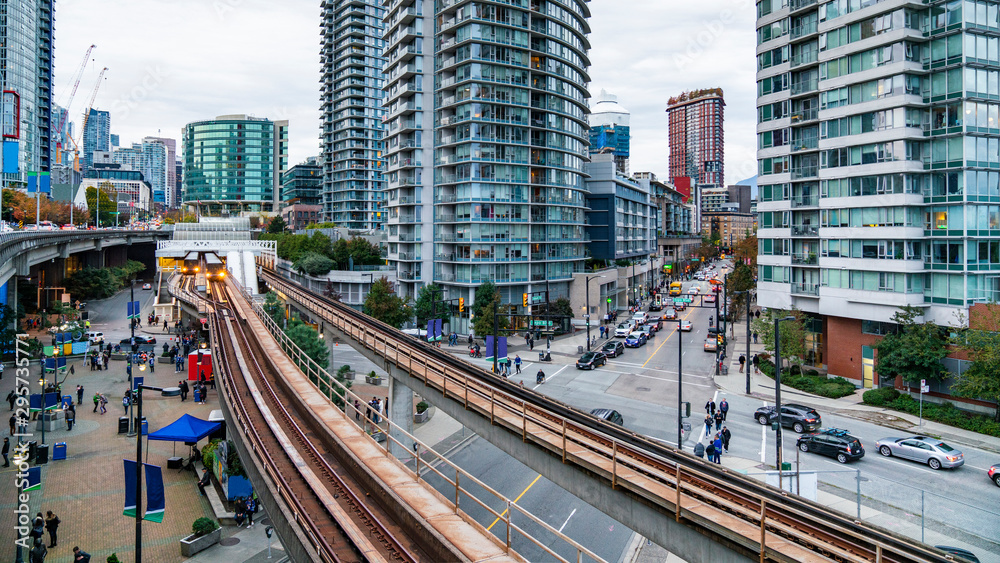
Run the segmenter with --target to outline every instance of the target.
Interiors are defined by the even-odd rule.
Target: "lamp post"
[[[750,361],[750,348],[751,332],[750,321],[751,317],[750,308],[750,304],[751,290],[746,290],[744,291],[735,291],[733,295],[746,295],[746,326],[747,330],[746,335],[746,360],[745,364],[746,368],[746,393],[748,396],[751,392]]]
[[[593,279],[607,277],[603,275],[587,276],[585,285],[586,289],[586,309],[585,320],[587,324],[587,350],[591,351],[590,322],[591,317],[589,299],[589,282]]]
[[[133,386],[133,358],[137,350],[137,345],[135,339],[135,319],[129,318],[131,336],[130,339],[130,349],[127,358],[127,367],[128,375],[127,379],[131,390]],[[141,428],[138,429],[134,428],[134,419],[131,415],[133,411],[134,401],[129,403],[130,418],[129,425],[130,431],[128,436],[131,436],[133,432],[139,432],[141,435]],[[134,285],[136,280],[133,278],[130,284],[130,303],[134,302]],[[138,317],[139,312],[133,309],[133,314]]]
[[[681,326],[682,321],[679,317],[675,319],[677,323],[678,349],[678,390],[677,409],[678,413],[677,428],[677,444],[678,450],[683,450],[683,417],[684,413],[682,391],[682,382],[683,378],[682,373],[683,346]]]
[[[139,424],[140,426],[137,432],[136,455],[136,460],[135,464],[136,470],[135,500],[136,504],[135,513],[135,559],[136,563],[141,563],[142,559],[142,473],[143,466],[142,459],[142,435],[141,428],[142,406],[142,391],[147,386],[141,385],[135,388],[133,403],[137,405],[137,414],[140,420]],[[144,370],[144,365],[139,369]]]
[[[715,375],[720,376],[721,362],[720,357],[721,347],[718,341],[718,336],[716,336],[717,341],[715,359]],[[721,319],[720,312],[719,296],[717,294],[715,301],[715,305],[716,313],[715,317],[716,327],[717,330],[724,326]],[[718,334],[722,334],[724,340],[724,329],[720,332],[715,333]],[[710,290],[714,288],[714,284],[710,284]]]
[[[784,321],[795,320],[795,316],[787,316],[774,320],[774,327],[775,349],[775,396],[777,416],[776,439],[776,458],[779,475],[779,488],[782,488],[782,419],[780,385],[781,362],[780,347],[780,323]]]

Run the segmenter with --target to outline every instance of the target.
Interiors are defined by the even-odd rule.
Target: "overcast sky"
[[[64,106],[74,77],[89,44],[97,44],[71,108],[71,118],[78,123],[102,67],[109,67],[94,107],[112,112],[112,130],[125,146],[146,136],[180,137],[181,128],[189,122],[237,112],[290,121],[290,162],[294,164],[318,153],[320,0],[60,0],[56,3],[55,100]],[[667,125],[665,111],[667,98],[687,90],[708,87],[723,87],[726,100],[726,183],[734,183],[755,174],[754,0],[591,0],[591,93],[596,94],[603,88],[619,96],[619,103],[631,112],[632,138],[631,170],[667,175]]]

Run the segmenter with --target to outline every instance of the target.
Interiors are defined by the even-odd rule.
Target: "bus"
[[[673,282],[670,284],[669,295],[672,296],[680,296],[682,293],[682,286],[683,286],[682,282]]]

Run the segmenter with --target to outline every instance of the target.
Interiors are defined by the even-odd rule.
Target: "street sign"
[[[683,303],[688,304],[692,303],[692,298],[688,297],[675,297],[673,300],[674,303]]]
[[[531,322],[532,326],[553,326],[553,321],[545,320],[534,320]]]
[[[922,385],[920,389],[920,392],[923,393],[929,393],[929,386],[927,385]]]

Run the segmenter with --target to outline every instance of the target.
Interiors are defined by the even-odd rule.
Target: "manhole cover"
[[[230,537],[219,540],[219,544],[223,546],[232,546],[240,543],[240,539],[235,537]]]
[[[643,392],[647,392],[651,391],[651,389],[647,387],[637,387],[636,390],[639,391]]]
[[[271,522],[269,518],[264,518],[259,521],[259,523],[263,526],[267,526],[271,525]]]

